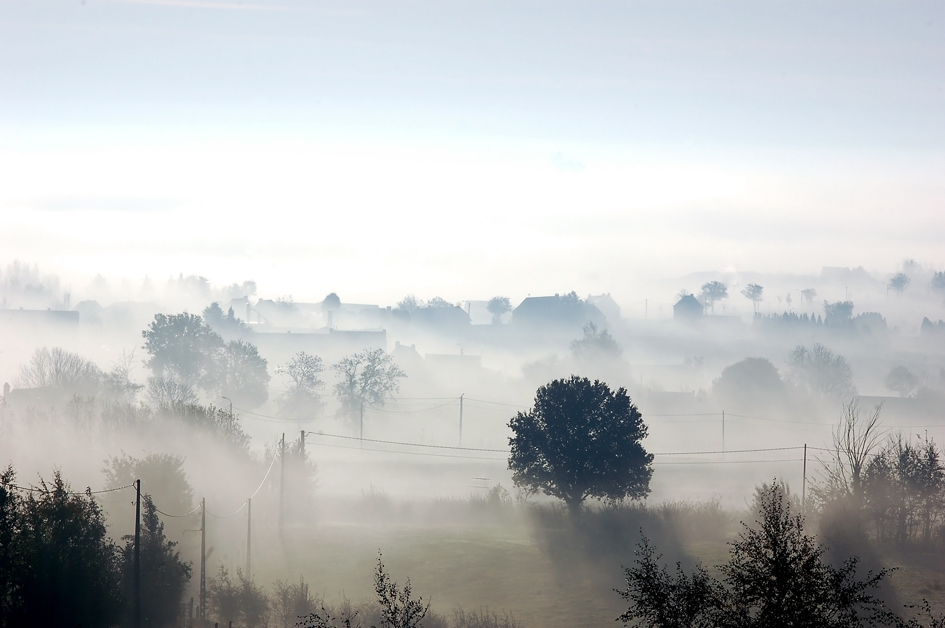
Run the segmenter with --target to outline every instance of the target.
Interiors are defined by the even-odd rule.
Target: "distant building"
[[[691,293],[681,298],[673,307],[674,315],[674,319],[681,320],[691,320],[701,318],[704,313],[704,307]]]
[[[609,293],[598,295],[589,295],[585,302],[595,307],[602,312],[610,323],[617,323],[621,317],[621,308],[612,298]]]
[[[427,306],[419,308],[410,313],[410,317],[412,322],[422,325],[441,328],[448,327],[468,327],[470,324],[470,316],[463,308],[451,305],[449,306]]]
[[[579,327],[590,322],[603,326],[606,322],[606,317],[598,308],[590,304],[571,293],[567,295],[559,295],[540,297],[527,297],[513,312],[513,324],[519,325],[523,324],[535,326],[560,326]]]

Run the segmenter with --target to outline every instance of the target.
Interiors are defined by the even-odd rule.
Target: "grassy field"
[[[268,551],[254,559],[254,575],[260,584],[280,579],[296,580],[302,574],[314,592],[335,603],[346,597],[356,602],[372,597],[373,573],[379,550],[393,579],[401,583],[409,577],[416,594],[432,602],[432,611],[448,616],[457,608],[509,612],[527,627],[572,628],[615,626],[615,618],[626,609],[613,589],[622,586],[621,565],[630,565],[641,526],[669,562],[682,561],[685,567],[698,560],[711,567],[728,560],[727,542],[738,530],[734,515],[717,512],[695,516],[663,510],[629,511],[613,517],[597,515],[582,523],[572,523],[565,514],[544,509],[537,516],[512,507],[498,518],[468,516],[466,521],[456,512],[440,521],[420,515],[405,523],[404,517],[377,515],[360,524],[326,521],[314,525],[292,527],[286,534],[286,550]],[[917,603],[926,597],[940,613],[945,607],[945,568],[940,554],[891,552],[878,557],[883,565],[897,568],[890,581],[900,603]]]

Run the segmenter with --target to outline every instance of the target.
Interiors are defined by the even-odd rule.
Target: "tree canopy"
[[[766,405],[781,399],[784,393],[784,385],[777,369],[768,359],[757,357],[750,357],[725,367],[719,377],[713,381],[713,392],[725,400],[749,406]]]
[[[757,520],[751,525],[743,523],[743,532],[730,545],[730,560],[720,567],[723,578],[716,581],[700,564],[689,577],[678,564],[675,577],[670,575],[646,539],[641,544],[634,566],[625,569],[626,588],[616,592],[631,605],[618,621],[638,621],[637,625],[655,628],[736,626],[748,628],[792,626],[818,628],[855,628],[866,622],[895,623],[897,618],[872,593],[887,575],[887,570],[867,574],[863,580],[857,578],[857,558],[850,558],[840,567],[834,567],[824,560],[824,548],[804,532],[804,518],[793,512],[789,497],[781,483],[774,482],[762,488]]]
[[[599,329],[595,323],[589,322],[583,326],[583,338],[572,341],[570,346],[574,356],[580,360],[593,360],[603,358],[618,358],[623,350],[607,329]]]
[[[42,482],[24,497],[17,495],[13,468],[8,468],[0,477],[0,613],[0,623],[6,628],[38,626],[76,626],[108,628],[116,624],[123,610],[124,601],[121,588],[118,547],[107,537],[105,518],[100,507],[90,494],[73,493],[57,471],[51,483]]]
[[[625,389],[612,390],[602,382],[572,375],[569,379],[557,379],[538,389],[533,407],[526,412],[520,412],[508,423],[514,434],[509,440],[511,451],[508,464],[515,484],[531,491],[539,491],[563,500],[572,512],[578,511],[588,496],[607,500],[640,499],[649,494],[649,483],[652,473],[652,454],[647,453],[640,442],[648,434],[640,412],[632,403]]]
[[[324,370],[324,364],[320,357],[301,351],[294,355],[290,361],[276,369],[277,374],[287,377],[286,390],[278,398],[279,411],[282,416],[293,418],[301,418],[313,416],[321,408],[321,390],[324,386],[324,382],[321,378],[321,374]]]
[[[393,362],[393,358],[380,348],[364,350],[346,357],[331,366],[340,379],[334,386],[334,392],[341,404],[341,413],[350,417],[357,416],[362,404],[378,407],[383,406],[389,396],[399,390],[399,380],[407,375]]]
[[[753,305],[753,309],[756,313],[758,310],[758,305],[763,298],[763,292],[764,288],[758,284],[750,283],[740,292],[743,296],[752,301]]]
[[[490,299],[487,304],[487,309],[493,316],[493,324],[500,324],[502,316],[512,310],[510,299],[507,297],[497,296]]]
[[[728,297],[728,292],[727,285],[720,281],[711,281],[702,285],[700,293],[704,303],[714,310],[714,303]]]
[[[856,394],[857,390],[853,380],[853,371],[847,360],[819,343],[816,343],[809,348],[799,345],[787,356],[790,369],[790,377],[794,384],[811,393],[826,398],[849,398]]]
[[[217,366],[224,348],[224,340],[208,326],[199,316],[184,312],[174,315],[156,314],[154,319],[142,333],[145,340],[144,348],[151,357],[144,364],[151,369],[155,377],[173,378],[185,385],[203,388],[209,390],[217,387]]]

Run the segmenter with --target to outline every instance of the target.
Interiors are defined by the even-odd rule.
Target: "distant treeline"
[[[791,312],[785,312],[781,314],[765,314],[755,313],[754,318],[754,324],[764,330],[783,331],[789,329],[827,329],[840,332],[869,333],[885,332],[889,329],[883,316],[876,312],[865,312],[849,318],[831,317],[823,317],[807,313],[799,314]]]
[[[928,317],[924,317],[921,326],[921,334],[924,336],[932,336],[945,337],[945,321],[941,320],[933,323]]]

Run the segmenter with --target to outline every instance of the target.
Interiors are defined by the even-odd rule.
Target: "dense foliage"
[[[865,625],[894,623],[898,620],[873,593],[888,572],[868,573],[862,580],[857,577],[857,558],[852,558],[837,569],[824,560],[824,548],[804,532],[804,519],[793,511],[784,489],[778,482],[764,488],[757,517],[753,525],[743,524],[744,530],[731,545],[729,561],[720,567],[723,579],[717,580],[699,565],[689,576],[677,565],[676,575],[670,575],[665,567],[658,564],[659,557],[644,539],[634,566],[625,569],[626,588],[617,592],[631,605],[617,620],[653,628],[688,627],[768,627],[853,628]]]
[[[588,497],[612,500],[644,498],[649,492],[653,456],[645,451],[640,442],[648,434],[641,415],[623,388],[613,391],[603,382],[573,376],[568,379],[555,380],[538,389],[533,408],[526,412],[520,412],[508,423],[511,429],[509,465],[515,484],[530,491],[540,490],[546,494],[562,499],[573,513],[577,511]]]

